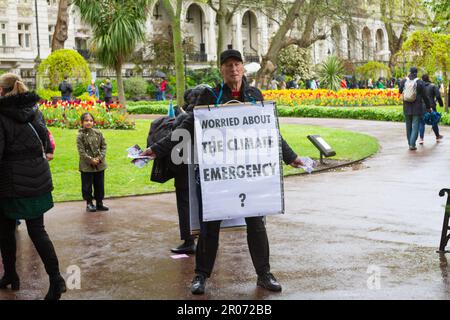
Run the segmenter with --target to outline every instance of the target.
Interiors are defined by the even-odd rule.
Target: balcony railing
[[[207,62],[207,54],[203,52],[195,52],[193,53],[188,55],[188,61],[193,62]]]
[[[15,47],[4,46],[0,46],[0,54],[14,54],[15,52]]]
[[[260,61],[260,60],[258,55],[250,54],[244,54],[246,64],[247,63],[254,62],[259,63]]]

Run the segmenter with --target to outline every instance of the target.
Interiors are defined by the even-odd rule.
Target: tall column
[[[215,12],[210,8],[208,8],[206,13],[208,16],[208,21],[209,21],[208,25],[207,40],[208,38],[207,45],[208,61],[216,61],[217,59],[217,40],[215,26]]]
[[[234,17],[233,28],[233,35],[234,33],[233,42],[233,48],[239,51],[243,54],[243,50],[242,29],[242,13],[237,11]]]
[[[349,61],[351,57],[348,56],[348,49],[347,44],[349,40],[348,38],[347,29],[347,25],[343,24],[345,25],[341,25],[340,30],[341,28],[341,40],[340,47],[342,55],[343,58],[347,58]]]
[[[7,3],[6,14],[7,12],[6,18],[8,19],[7,22],[7,46],[18,47],[18,22],[17,1],[15,0],[8,0]],[[16,51],[16,55],[17,57],[17,53]],[[15,49],[18,50],[17,48]]]
[[[259,53],[261,56],[266,54],[268,50],[269,44],[269,38],[268,23],[266,15],[262,15],[257,19],[260,20],[260,34],[258,39],[259,43]]]

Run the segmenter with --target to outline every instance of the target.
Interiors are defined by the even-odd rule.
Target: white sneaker
[[[424,140],[423,139],[419,139],[419,142],[418,143],[422,145],[423,143],[424,145]]]

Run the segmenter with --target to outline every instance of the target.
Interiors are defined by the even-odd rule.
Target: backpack
[[[417,82],[419,79],[420,78],[416,78],[413,80],[409,79],[409,77],[407,77],[404,85],[403,94],[403,101],[409,102],[413,102],[416,101],[417,93]]]
[[[151,124],[149,132],[147,139],[147,147],[149,147],[172,132],[173,126],[175,122],[176,118],[175,117],[163,116],[153,121]]]
[[[66,87],[66,82],[62,82],[59,86],[59,90],[63,93],[65,93],[67,88]]]
[[[149,132],[147,139],[147,147],[149,147],[172,132],[173,126],[176,118],[167,116],[163,116],[153,121],[151,124]],[[156,158],[153,163],[152,171],[150,177],[151,181],[160,183],[164,183],[173,178],[174,176],[170,169],[170,164],[171,160],[170,155],[162,158]]]

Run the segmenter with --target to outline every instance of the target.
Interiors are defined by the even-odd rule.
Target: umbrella
[[[254,73],[258,71],[261,67],[261,65],[259,63],[253,62],[251,63],[250,63],[244,66],[246,71],[248,72],[246,73]]]
[[[165,78],[167,77],[165,73],[161,71],[156,71],[153,75],[154,77],[159,78]]]

